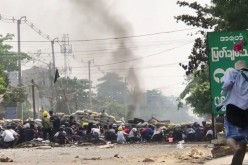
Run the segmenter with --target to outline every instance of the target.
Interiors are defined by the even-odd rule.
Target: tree
[[[75,77],[72,79],[68,78],[61,78],[56,82],[55,86],[56,96],[55,94],[56,100],[56,112],[62,112],[68,114],[68,112],[74,112],[79,109],[89,108],[89,81],[87,80],[79,80]]]
[[[211,9],[211,12],[215,18],[219,18],[217,23],[218,23],[216,27],[215,26],[215,31],[228,31],[243,30],[247,29],[248,26],[247,17],[248,1],[246,0],[213,0],[212,3],[214,4]]]
[[[106,112],[119,118],[125,117],[126,114],[127,100],[129,92],[127,86],[128,85],[124,82],[122,77],[115,73],[108,73],[101,78],[99,80],[101,83],[97,85],[97,93],[95,101],[95,103],[97,111],[107,110],[106,111]]]
[[[17,63],[20,57],[20,60],[27,60],[31,59],[27,54],[23,53],[20,54],[20,56],[15,52],[11,52],[12,46],[4,43],[7,41],[12,40],[14,35],[8,34],[6,36],[0,35],[0,94],[3,94],[4,101],[3,101],[5,105],[15,105],[17,101],[18,102],[24,102],[22,101],[26,100],[27,96],[25,92],[25,89],[20,87],[20,86],[16,88],[12,87],[11,86],[10,90],[7,90],[8,85],[9,86],[8,74],[9,73],[7,72],[19,70],[18,69]]]
[[[210,88],[210,84],[208,80],[209,79],[209,75],[208,72],[202,72],[200,75],[196,76],[197,72],[195,72],[191,75],[188,75],[188,79],[187,81],[189,82],[183,92],[181,93],[179,98],[185,98],[186,104],[191,105],[189,106],[194,107],[192,111],[196,114],[209,114],[210,108],[211,108]],[[183,108],[182,100],[179,99],[178,109],[179,108]]]
[[[145,109],[144,118],[147,119],[148,119],[152,116],[160,120],[170,120],[170,121],[178,123],[183,122],[188,122],[194,120],[194,118],[188,114],[188,112],[185,107],[185,106],[181,108],[185,108],[181,111],[177,111],[176,102],[175,104],[176,98],[171,97],[167,97],[163,95],[160,91],[153,89],[154,90],[150,90],[146,91],[145,96],[146,94],[146,99],[145,106],[143,106]]]
[[[203,40],[201,37],[196,38],[193,47],[192,51],[188,58],[189,58],[189,61],[187,65],[181,64],[182,63],[178,64],[186,71],[186,75],[192,74],[195,70],[203,70],[204,72],[205,66],[206,66],[208,61],[208,57],[206,47],[206,29],[210,29],[211,28],[216,24],[217,20],[213,17],[211,17],[211,10],[208,6],[204,7],[203,7],[199,4],[196,2],[192,3],[188,3],[184,1],[183,2],[179,1],[176,3],[181,7],[188,7],[196,11],[196,16],[186,15],[177,16],[174,18],[178,21],[183,21],[186,25],[196,27],[203,28],[198,32],[203,36]]]
[[[163,94],[158,90],[154,89],[152,90],[147,90],[145,94],[146,95],[146,99],[149,106],[158,107],[155,109],[161,109],[161,106],[160,108],[161,104],[163,107],[164,103],[165,96],[163,96]]]
[[[125,82],[123,82],[121,77],[115,73],[108,73],[98,80],[103,82],[99,84],[97,86],[97,98],[105,98],[105,100],[109,100],[109,99],[115,102],[121,103],[125,103],[125,100],[128,93],[128,90],[126,85]]]

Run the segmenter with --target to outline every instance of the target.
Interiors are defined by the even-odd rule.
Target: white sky
[[[92,78],[94,85],[98,84],[97,79],[102,77],[104,73],[113,70],[125,76],[125,68],[132,66],[140,69],[135,69],[140,81],[140,85],[144,90],[153,89],[159,89],[167,96],[171,95],[178,96],[184,88],[184,70],[178,65],[180,62],[186,63],[192,47],[195,36],[186,35],[197,30],[177,31],[191,28],[181,23],[176,23],[175,16],[192,12],[187,8],[181,8],[176,4],[176,0],[103,0],[103,4],[98,0],[27,0],[23,1],[17,0],[0,0],[0,14],[7,18],[14,17],[18,19],[24,16],[45,34],[47,34],[53,38],[57,38],[62,39],[63,34],[68,34],[71,42],[73,52],[70,59],[70,65],[72,68],[72,77],[84,78],[88,79],[87,61],[92,60]],[[36,52],[41,49],[40,57],[44,64],[52,62],[50,42],[21,42],[21,50],[24,52]],[[21,41],[47,41],[27,25],[21,23]],[[117,49],[121,41],[124,41],[125,45],[131,52],[132,56],[128,56],[124,59],[118,59],[114,62],[112,56]],[[75,40],[81,40],[118,37],[127,36],[132,36],[157,33],[176,31],[179,32],[164,33],[158,34],[119,40],[109,40],[81,42],[75,42]],[[7,23],[0,20],[0,34],[12,33],[16,35],[17,29],[16,23]],[[61,70],[64,66],[64,56],[60,52],[59,44],[55,44],[55,50],[56,66]],[[97,65],[109,64],[120,61],[134,59],[139,58],[138,60],[114,65],[95,67]],[[30,68],[33,65],[40,65],[43,63],[33,63],[23,64],[22,69]],[[17,50],[17,42],[12,42],[14,49]],[[209,3],[210,0],[201,0],[202,4]],[[192,0],[188,0],[188,2],[195,2]],[[13,41],[17,40],[16,36]]]

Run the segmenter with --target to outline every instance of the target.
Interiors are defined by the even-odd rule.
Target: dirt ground
[[[164,164],[169,165],[195,165],[202,164],[209,159],[211,159],[211,154],[210,150],[212,149],[210,144],[185,144],[183,149],[177,147],[177,144],[155,143],[143,143],[139,144],[126,144],[120,145],[114,144],[99,146],[75,146],[75,145],[63,147],[52,147],[48,146],[28,148],[4,149],[0,150],[0,155],[1,159],[6,159],[13,160],[13,162],[5,162],[9,165],[32,165],[36,164],[53,165],[61,165],[65,164],[76,165],[82,164],[83,165],[125,165],[144,165],[149,164],[156,165],[160,165]]]

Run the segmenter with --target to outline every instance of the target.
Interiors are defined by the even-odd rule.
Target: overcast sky
[[[65,56],[61,54],[59,44],[55,43],[55,52],[56,66],[61,70],[61,76],[64,76],[62,70],[67,65],[71,67],[71,77],[88,78],[88,71],[87,64],[90,59],[92,61],[91,74],[95,85],[100,82],[96,80],[108,72],[115,72],[126,78],[129,83],[133,83],[128,73],[129,68],[134,68],[135,74],[139,80],[137,83],[143,90],[157,89],[161,90],[167,96],[171,95],[178,96],[184,88],[184,70],[177,64],[182,63],[187,63],[187,59],[192,47],[195,37],[188,34],[198,29],[186,30],[192,28],[180,23],[176,23],[174,16],[193,12],[186,8],[181,8],[176,4],[176,0],[71,0],[0,0],[0,13],[3,17],[0,21],[0,34],[12,33],[16,35],[17,29],[17,25],[8,20],[2,19],[12,17],[19,19],[25,15],[29,24],[21,23],[21,41],[49,41],[41,36],[48,35],[53,39],[57,37],[60,41],[64,34],[68,34],[69,39],[72,46],[72,54],[68,55],[65,63]],[[33,65],[41,65],[45,66],[52,61],[50,42],[21,42],[21,51],[31,53],[36,60],[41,59],[42,63],[37,62],[33,63],[23,64],[23,69],[29,68]],[[37,34],[29,25],[33,23],[35,30],[41,30],[41,35]],[[210,0],[201,0],[203,4],[209,3]],[[14,49],[17,50],[17,43],[13,42]],[[18,39],[14,37],[14,42]],[[105,39],[103,40],[94,40],[96,39]],[[194,1],[188,0],[189,3]]]

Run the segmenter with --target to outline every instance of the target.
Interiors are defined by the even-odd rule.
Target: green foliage
[[[186,25],[191,26],[198,27],[206,29],[211,28],[215,25],[217,20],[213,17],[212,18],[211,12],[211,8],[210,8],[207,6],[204,7],[197,3],[198,2],[189,3],[185,1],[177,1],[177,4],[181,7],[188,7],[196,11],[195,16],[185,14],[178,16],[177,16],[174,18],[178,21],[181,21],[185,23]],[[203,32],[202,30],[201,32]]]
[[[98,90],[97,96],[94,103],[96,108],[99,112],[103,110],[111,115],[114,115],[118,119],[123,117],[127,117],[129,111],[127,111],[128,107],[130,108],[131,104],[128,103],[133,103],[133,100],[131,100],[133,92],[128,90],[126,83],[122,82],[122,78],[118,75],[114,73],[109,73],[99,80],[103,82],[97,86],[97,92]],[[134,117],[142,118],[148,121],[152,116],[156,117],[161,120],[170,120],[175,122],[184,121],[190,121],[194,118],[188,115],[187,111],[177,111],[176,102],[176,98],[173,98],[174,102],[170,100],[171,98],[165,97],[159,90],[153,89],[155,90],[149,90],[144,93],[140,93],[141,97],[146,99],[140,99],[138,104],[135,108]]]
[[[8,84],[7,79],[8,81],[7,77],[7,74],[4,72],[3,71],[1,64],[0,67],[0,95],[4,94],[6,91],[7,86]]]
[[[9,85],[8,74],[7,75],[8,72],[18,70],[17,61],[18,63],[19,57],[21,61],[22,60],[27,60],[31,58],[26,54],[22,53],[21,52],[20,56],[16,53],[11,51],[12,47],[12,46],[4,43],[7,41],[12,40],[13,36],[12,34],[7,34],[6,36],[0,35],[0,94],[3,94],[4,101],[3,101],[5,105],[16,105],[16,102],[23,102],[26,98],[27,100],[27,96],[24,88],[17,87],[17,88],[12,87],[8,87]],[[7,91],[7,86],[8,88],[8,90]]]
[[[195,26],[203,29],[199,31],[201,35],[203,35],[204,39],[198,37],[195,41],[191,53],[188,58],[189,60],[188,64],[186,65],[180,63],[179,65],[184,69],[187,76],[187,81],[188,83],[184,90],[180,95],[178,99],[178,109],[183,107],[182,100],[185,99],[186,103],[192,107],[194,113],[198,114],[202,114],[211,113],[210,87],[209,82],[208,74],[208,56],[206,47],[206,34],[204,30],[205,29],[211,28],[218,22],[216,18],[211,16],[211,8],[207,6],[203,7],[196,2],[193,3],[181,2],[178,1],[179,6],[188,7],[195,10],[196,16],[187,15],[183,15],[175,17],[177,21],[181,21],[190,26]]]
[[[8,34],[5,36],[0,35],[0,65],[2,65],[3,69],[8,72],[13,71],[19,70],[18,66],[17,65],[19,59],[19,55],[15,52],[11,51],[12,47],[11,45],[5,44],[5,42],[13,39],[14,35],[10,34]],[[20,59],[23,60],[30,60],[31,58],[31,57],[24,53],[20,53]]]
[[[216,26],[215,31],[226,31],[243,30],[247,29],[248,26],[247,17],[248,1],[246,0],[214,0],[211,2],[215,5],[212,8],[212,13],[214,17],[219,18],[218,22],[218,26]]]
[[[75,77],[72,79],[68,78],[59,78],[57,82],[55,84],[55,89],[56,93],[55,96],[57,101],[56,112],[62,112],[68,114],[70,110],[71,113],[77,111],[75,110],[89,108],[89,81],[87,80],[79,80]],[[94,94],[91,95],[94,96]]]
[[[211,113],[210,90],[210,84],[208,80],[208,74],[204,74],[208,72],[204,72],[198,76],[194,76],[193,79],[189,93],[191,94],[185,99],[187,104],[188,104],[192,107],[194,107],[193,110],[194,113],[199,114],[206,114]]]
[[[22,102],[21,103],[25,101],[27,98],[27,96],[25,88],[18,86],[20,87],[10,87],[7,92],[3,95],[4,100],[3,102],[5,106],[16,106],[17,101],[18,102]]]
[[[97,98],[104,98],[108,100],[109,98],[113,100],[114,102],[123,103],[125,102],[125,96],[127,96],[128,92],[127,86],[126,86],[125,82],[122,82],[122,78],[118,75],[114,73],[107,73],[105,76],[98,80],[103,82],[98,85],[97,84],[97,89],[98,93],[97,94]]]

